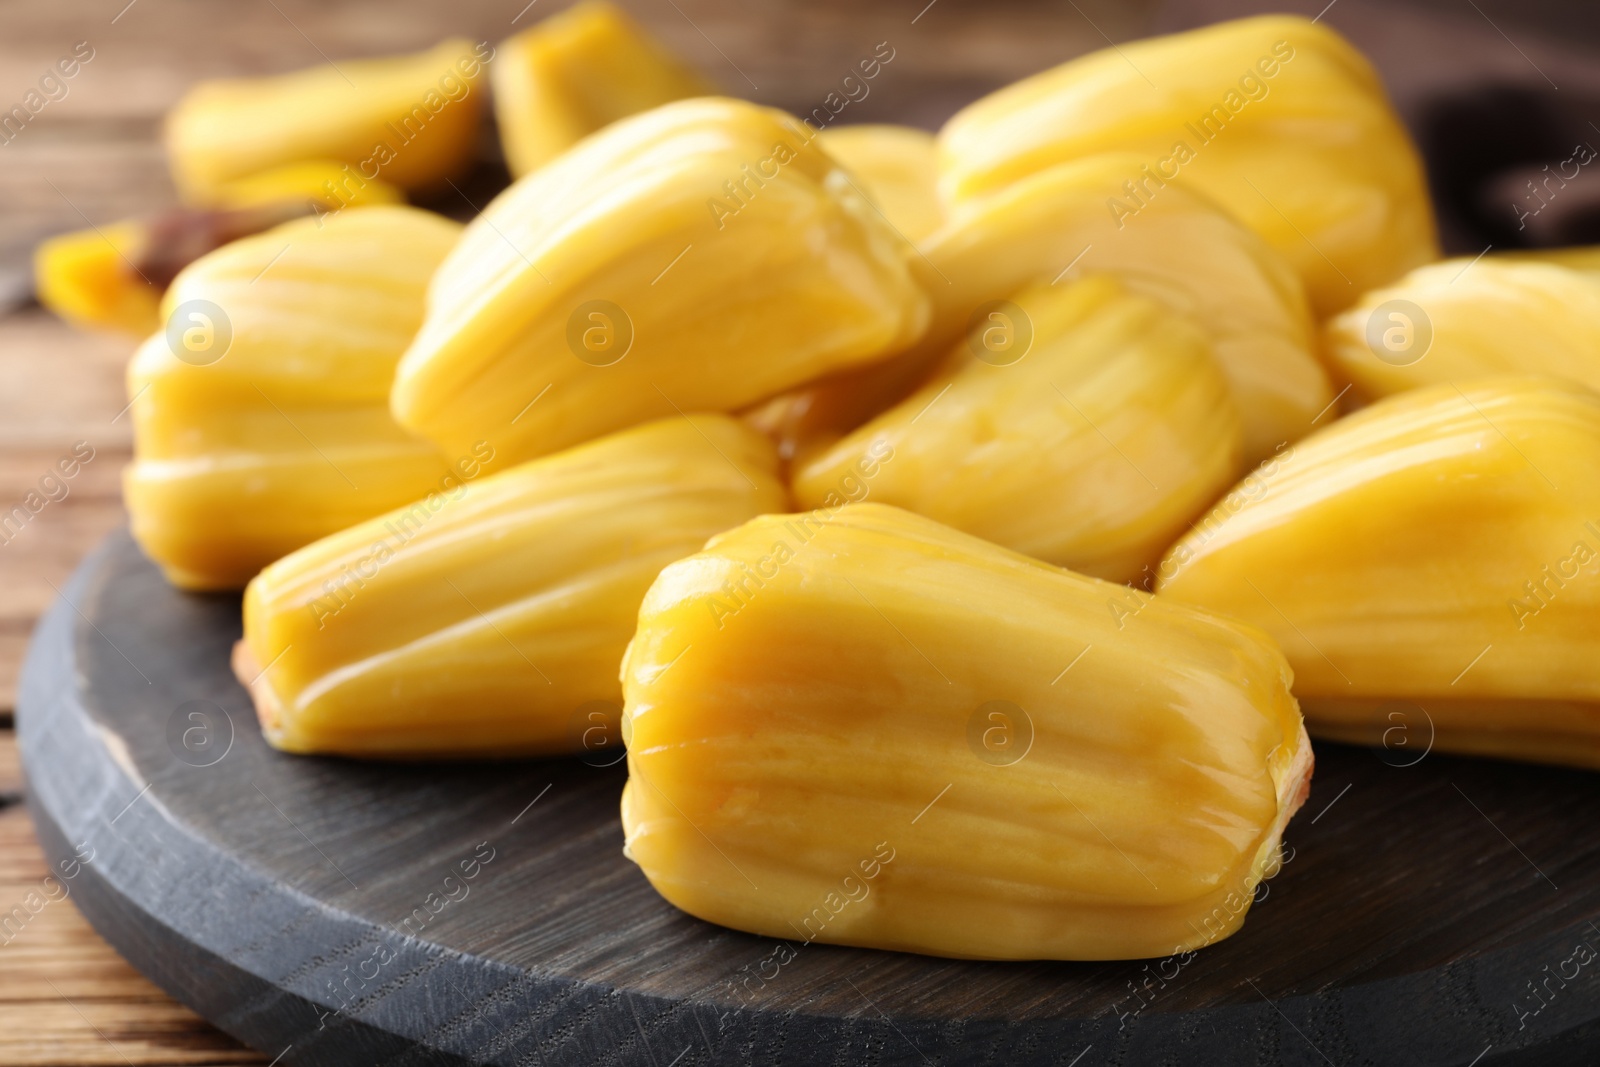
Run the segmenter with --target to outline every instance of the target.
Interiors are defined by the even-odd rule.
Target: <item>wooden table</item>
[[[18,534],[0,546],[0,918],[40,890],[47,872],[26,813],[11,717],[20,662],[34,621],[85,553],[123,520],[118,477],[132,450],[121,376],[132,341],[72,332],[35,306],[5,310],[26,279],[31,248],[41,236],[163,209],[175,202],[159,144],[160,117],[196,78],[288,70],[336,58],[420,49],[449,34],[494,41],[565,5],[565,0],[457,0],[449,5],[412,0],[270,0],[226,5],[189,0],[54,0],[50,4],[0,7],[0,110],[9,110],[54,62],[84,40],[95,50],[62,99],[51,103],[11,142],[0,146],[0,513],[20,502],[59,457],[84,440],[96,453],[62,500],[50,503]],[[882,0],[622,0],[639,19],[735,94],[806,112],[881,40],[891,42],[897,58],[851,118],[935,125],[961,104],[1003,82],[1143,30],[1152,0],[1079,0],[1076,10],[1033,0]],[[19,1065],[266,1063],[174,1002],[129,967],[86,924],[68,899],[44,905],[10,941],[0,931],[0,1064]]]
[[[90,441],[96,456],[71,483],[67,497],[47,505],[30,524],[0,548],[0,923],[13,908],[61,894],[44,881],[47,871],[23,803],[23,784],[10,717],[20,662],[32,624],[84,553],[123,518],[117,480],[131,448],[126,418],[114,419],[123,405],[120,373],[129,348],[124,340],[75,335],[34,308],[0,319],[0,496],[6,510],[19,501],[76,441]],[[50,901],[13,934],[0,925],[0,1063],[20,1065],[266,1063],[165,996],[117,956],[84,921],[68,899]],[[21,179],[8,160],[0,176],[13,197]]]

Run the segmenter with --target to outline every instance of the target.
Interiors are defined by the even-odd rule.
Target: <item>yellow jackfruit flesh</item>
[[[914,262],[934,303],[933,319],[921,343],[891,362],[808,384],[792,394],[795,403],[788,412],[765,411],[751,416],[801,456],[903,397],[926,376],[928,365],[996,307],[1026,286],[1102,274],[1195,320],[1209,335],[1244,422],[1245,459],[1254,462],[1307,433],[1334,396],[1322,366],[1313,354],[1316,338],[1301,284],[1283,258],[1207,199],[1174,185],[1134,224],[1119,227],[1104,206],[1137,158],[1112,154],[1061,165],[1023,179],[986,198],[957,204],[945,226],[921,244],[927,260]]]
[[[1561,266],[1580,271],[1600,272],[1600,245],[1587,245],[1549,248],[1496,251],[1490,258],[1503,261],[1538,262]]]
[[[819,132],[820,145],[854,177],[867,198],[905,238],[914,243],[923,241],[940,227],[944,220],[944,208],[938,192],[937,141],[931,133],[910,127],[884,124],[863,124],[829,127]]]
[[[1405,755],[1433,749],[1600,767],[1600,678],[1593,666],[1600,621],[1600,416],[1600,395],[1557,379],[1501,378],[1423,387],[1385,399],[1334,424],[1254,473],[1175,546],[1159,570],[1159,599],[1199,605],[1254,623],[1277,638],[1295,671],[1295,687],[1312,733],[1338,740],[1405,746]]]
[[[819,132],[818,142],[848,171],[855,186],[899,233],[912,242],[923,242],[943,224],[945,213],[936,188],[936,144],[932,135],[919,129],[892,125],[866,124],[830,127]],[[824,376],[758,404],[746,413],[747,421],[772,437],[787,460],[835,440],[905,395],[927,372],[920,356],[930,350],[924,343],[908,354],[863,368]],[[936,301],[943,298],[944,281],[927,272],[924,287]],[[912,260],[914,270],[923,266]]]
[[[142,336],[159,327],[162,286],[139,266],[147,244],[148,226],[131,220],[49,238],[37,247],[34,258],[35,288],[39,302],[72,324],[93,329],[108,329]]]
[[[436,490],[452,477],[452,462],[396,426],[386,406],[395,365],[420,322],[426,281],[461,232],[457,223],[408,207],[369,207],[319,219],[305,218],[225,246],[193,263],[175,279],[162,305],[167,326],[139,348],[127,372],[136,451],[123,481],[134,537],[177,586],[199,589],[241,589],[265,564],[319,538]],[[480,452],[470,448],[449,459],[468,460]]]
[[[1028,289],[952,352],[950,366],[910,397],[799,467],[794,478],[795,498],[804,507],[820,507],[862,498],[903,507],[1018,551],[1101,578],[1149,583],[1162,552],[1240,473],[1240,419],[1202,330],[1151,301],[1129,295],[1107,277]]]
[[[490,69],[496,118],[509,169],[518,178],[539,168],[588,135],[619,119],[683,98],[714,94],[714,86],[660,47],[623,10],[602,0],[585,0],[501,43]]]
[[[211,203],[227,183],[287,165],[311,161],[334,161],[342,166],[341,188],[356,197],[365,183],[376,180],[411,191],[436,191],[468,167],[474,156],[484,94],[480,77],[494,50],[459,39],[446,41],[426,52],[400,57],[349,60],[277,76],[204,82],[191,89],[168,116],[165,135],[168,158],[176,185],[189,201]]]
[[[1133,157],[1112,155],[1061,166],[1016,183],[986,199],[954,208],[952,222],[928,242],[927,253],[949,285],[928,285],[936,297],[936,321],[929,333],[965,330],[976,310],[1035,281],[1055,282],[1090,274],[1108,274],[1129,288],[1191,318],[1208,332],[1245,424],[1247,457],[1261,459],[1278,445],[1305,435],[1334,394],[1314,353],[1314,333],[1302,286],[1282,257],[1206,199],[1176,186],[1133,225],[1118,228],[1104,207]]]
[[[1332,366],[1368,397],[1384,396],[1423,385],[1501,375],[1547,375],[1567,378],[1600,389],[1600,274],[1530,257],[1505,258],[1490,255],[1475,261],[1463,257],[1414,270],[1393,286],[1368,293],[1357,306],[1327,322],[1323,341]]]
[[[1001,89],[955,115],[940,133],[942,189],[952,201],[984,195],[1060,162],[1107,151],[1132,151],[1140,162],[1123,176],[1128,185],[1105,207],[1128,229],[1142,225],[1144,211],[1184,185],[1212,198],[1262,236],[1291,262],[1305,281],[1313,308],[1322,317],[1352,305],[1361,294],[1437,257],[1435,229],[1420,159],[1369,62],[1327,25],[1289,16],[1261,16],[1095,52]]]
[[[618,664],[635,626],[640,600],[662,567],[699,549],[708,537],[786,503],[770,442],[725,415],[700,415],[662,420],[464,484],[335,534],[273,564],[251,583],[245,597],[245,635],[235,659],[241,679],[253,686],[266,737],[282,750],[363,756],[482,756],[621,751]]]
[[[674,103],[612,125],[505,191],[471,224],[432,282],[424,327],[400,364],[391,403],[400,423],[452,452],[482,437],[515,461],[543,455],[644,420],[687,411],[731,411],[829,371],[879,360],[914,341],[925,325],[928,301],[911,275],[905,243],[861,197],[801,124],[780,112],[733,100],[704,98]]]
[[[932,353],[917,345],[914,351],[859,369],[824,376],[756,404],[741,413],[746,422],[769,436],[778,445],[780,456],[796,468],[908,394],[930,374],[929,359]]]
[[[823,512],[763,517],[713,539],[703,552],[667,567],[646,596],[623,668],[629,776],[621,807],[628,853],[666,900],[698,917],[771,937],[977,958],[1111,959],[1158,956],[1209,944],[1237,930],[1258,881],[1275,872],[1282,829],[1306,796],[1312,761],[1281,654],[1254,628],[1030,560],[895,508],[866,503]],[[1118,606],[1139,609],[1119,630]]]
[[[210,206],[223,209],[251,208],[287,202],[304,205],[308,213],[318,213],[317,208],[332,210],[351,207],[404,203],[406,198],[400,189],[380,179],[363,179],[359,185],[350,180],[347,165],[328,160],[310,160],[291,163],[221,183],[210,190]]]

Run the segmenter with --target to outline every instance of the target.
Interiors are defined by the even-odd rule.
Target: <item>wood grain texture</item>
[[[0,812],[21,800],[23,787],[21,764],[14,733],[8,729],[0,729]]]
[[[26,811],[19,803],[20,773],[14,734],[0,731],[0,1062],[11,1067],[79,1067],[83,1065],[206,1065],[266,1063],[266,1059],[242,1047],[169,998],[118,956],[84,921],[59,878],[46,878],[52,872],[37,844]]]
[[[38,308],[0,318],[0,591],[0,714],[8,716],[13,706],[17,671],[31,626],[85,553],[122,519],[119,474],[130,453],[131,433],[127,418],[118,416],[125,404],[123,370],[133,343],[118,337],[74,333]],[[80,440],[94,449],[94,458],[69,479],[59,477],[58,463]]]

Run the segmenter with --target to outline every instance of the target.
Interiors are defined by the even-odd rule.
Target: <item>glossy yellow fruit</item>
[[[1129,295],[1108,277],[1030,288],[953,352],[950,367],[905,400],[800,467],[793,478],[796,501],[804,507],[824,506],[829,495],[859,483],[858,497],[907,508],[1009,548],[1100,578],[1149,583],[1162,552],[1240,473],[1240,418],[1202,330],[1147,299]]]
[[[1513,250],[1493,253],[1491,258],[1502,261],[1539,262],[1561,266],[1581,271],[1600,272],[1600,245],[1588,245],[1537,249]]]
[[[401,430],[388,413],[387,400],[395,365],[420,322],[426,281],[459,235],[457,223],[407,207],[369,207],[320,219],[306,218],[230,244],[192,263],[172,284],[163,306],[167,328],[140,347],[127,372],[136,451],[123,483],[135,538],[175,584],[194,589],[239,589],[267,563],[321,537],[426,494],[453,478],[457,463],[483,459],[483,443],[446,458]]]
[[[958,205],[949,224],[927,244],[928,256],[949,285],[928,285],[937,298],[935,329],[944,337],[966,329],[979,309],[1032,283],[1103,273],[1191,318],[1206,330],[1244,421],[1247,456],[1254,461],[1311,431],[1312,421],[1333,397],[1326,375],[1314,354],[1314,334],[1303,288],[1284,259],[1206,198],[1176,186],[1152,206],[1137,227],[1118,229],[1103,206],[1135,157],[1114,154],[1056,167],[1018,182],[981,201]]]
[[[805,454],[898,400],[926,376],[928,365],[1001,302],[1033,283],[1065,284],[1073,278],[1102,274],[1193,319],[1206,330],[1243,419],[1245,456],[1251,463],[1311,431],[1313,422],[1334,397],[1326,374],[1314,354],[1315,336],[1301,283],[1283,258],[1207,199],[1175,185],[1135,225],[1119,229],[1104,207],[1137,157],[1112,154],[1057,166],[1023,179],[989,197],[957,204],[945,226],[922,244],[927,259],[916,262],[934,305],[933,320],[921,343],[891,362],[812,383],[796,391],[785,424],[776,419],[775,404],[756,417],[797,455]]]
[[[1277,15],[1245,19],[1099,51],[1036,75],[981,99],[953,117],[940,134],[943,189],[954,200],[987,194],[1057,163],[1111,150],[1134,152],[1141,162],[1123,176],[1128,185],[1105,208],[1125,228],[1140,226],[1146,209],[1183,185],[1208,195],[1268,240],[1300,273],[1319,316],[1349,307],[1362,293],[1438,257],[1434,225],[1420,160],[1369,62],[1326,24]]]
[[[645,599],[623,669],[629,776],[621,808],[628,853],[667,901],[701,918],[771,937],[978,958],[1110,959],[1158,956],[1207,945],[1237,930],[1258,881],[1274,872],[1283,828],[1307,792],[1312,761],[1282,656],[1262,633],[1244,625],[1039,563],[897,509],[869,503],[798,515],[762,517],[712,540],[703,552],[665,568]]]
[[[219,184],[209,191],[209,206],[222,209],[254,208],[287,202],[306,206],[307,212],[320,214],[324,211],[336,211],[340,208],[405,203],[405,195],[400,189],[380,179],[363,179],[359,184],[351,179],[348,165],[328,160],[311,160],[287,164]]]
[[[852,175],[867,198],[903,236],[912,242],[921,242],[937,230],[944,220],[944,208],[937,189],[937,141],[931,133],[915,128],[884,124],[832,126],[819,132],[819,144]]]
[[[496,118],[510,171],[519,177],[538,169],[588,135],[620,119],[675,100],[715,93],[713,85],[666,51],[621,9],[603,0],[585,0],[502,42],[490,70]]]
[[[1514,378],[1432,386],[1390,397],[1323,430],[1247,480],[1175,547],[1160,569],[1159,598],[1199,605],[1257,624],[1278,639],[1295,671],[1295,689],[1314,733],[1336,739],[1405,746],[1406,754],[1436,749],[1600,767],[1600,677],[1593,654],[1600,631],[1600,395],[1555,379]]]
[[[698,415],[662,420],[438,493],[328,537],[273,564],[251,583],[245,597],[245,635],[236,658],[242,681],[251,682],[267,739],[283,750],[365,756],[496,756],[588,750],[590,755],[620,754],[618,664],[636,624],[639,602],[662,567],[699,549],[708,537],[786,503],[772,448],[760,435],[723,415]]]
[[[910,274],[906,244],[857,193],[846,176],[792,116],[740,101],[704,98],[674,103],[612,125],[504,192],[472,223],[431,284],[426,322],[398,369],[392,405],[399,422],[452,452],[481,437],[512,459],[536,457],[648,419],[681,412],[733,410],[829,371],[881,359],[914,340],[925,326],[928,301]]]
[[[344,167],[342,183],[354,192],[374,179],[409,190],[434,191],[465,169],[473,157],[484,95],[480,79],[494,49],[456,38],[425,52],[401,57],[349,60],[277,76],[204,82],[190,90],[167,117],[166,146],[173,177],[185,197],[199,203],[211,203],[226,183],[290,164],[330,160]]]
[[[1323,341],[1333,367],[1369,397],[1383,396],[1428,384],[1510,374],[1534,374],[1564,377],[1600,389],[1600,274],[1530,258],[1503,258],[1490,255],[1475,261],[1463,257],[1415,270],[1394,285],[1367,294],[1358,305],[1327,322]]]
[[[73,325],[94,329],[105,329],[142,336],[156,329],[160,323],[159,309],[163,287],[140,266],[148,241],[148,227],[139,221],[131,220],[49,238],[37,247],[34,257],[35,290],[40,303]]]
[[[784,460],[793,460],[832,442],[904,396],[927,372],[927,361],[942,350],[926,333],[921,343],[896,358],[815,379],[758,404],[745,413],[747,421],[769,435],[777,443]],[[850,173],[854,185],[899,233],[912,242],[924,242],[945,222],[945,211],[937,190],[936,141],[931,134],[914,128],[883,124],[833,126],[820,131],[817,142]],[[949,298],[943,290],[949,283],[916,256],[910,265],[923,276],[924,287],[937,304]]]

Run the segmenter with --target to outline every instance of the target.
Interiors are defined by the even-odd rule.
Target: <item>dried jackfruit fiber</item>
[[[1324,346],[1333,367],[1369,397],[1383,396],[1424,385],[1504,374],[1536,374],[1563,377],[1600,389],[1600,273],[1563,266],[1542,258],[1488,256],[1475,261],[1464,257],[1414,270],[1393,286],[1367,293],[1358,305],[1329,321],[1324,328]]]
[[[251,682],[267,739],[282,750],[365,756],[470,756],[559,753],[580,749],[589,730],[614,729],[621,698],[617,666],[635,626],[640,600],[662,567],[699,549],[710,536],[786,503],[770,442],[725,415],[699,415],[661,420],[471,482],[335,534],[273,564],[251,583],[245,597],[245,635],[235,659],[241,680]],[[611,714],[591,723],[585,707],[603,700]],[[621,751],[616,732],[604,739]]]
[[[123,483],[135,538],[175,585],[195,589],[239,589],[266,564],[316,539],[419,497],[453,479],[453,463],[396,426],[386,405],[394,368],[421,319],[423,294],[429,277],[461,231],[457,223],[408,207],[368,207],[320,219],[306,218],[227,245],[193,263],[175,279],[164,300],[167,328],[140,347],[127,372],[136,451]],[[482,456],[471,447],[452,457],[460,462]]]
[[[949,367],[908,398],[797,469],[792,485],[800,506],[823,507],[832,492],[897,505],[1037,558],[1101,578],[1131,582],[1152,569],[1164,550],[1240,473],[1240,419],[1202,330],[1150,300],[1132,296],[1108,277],[1052,286],[1046,283],[1016,295],[1014,308],[951,352]]]
[[[818,133],[820,145],[853,175],[867,198],[909,242],[919,243],[936,231],[944,220],[944,208],[937,189],[937,142],[933,135],[920,129],[886,124],[863,124],[828,127]]]
[[[1438,257],[1434,224],[1420,159],[1367,59],[1327,26],[1297,17],[1272,15],[1234,21],[1096,52],[1001,89],[956,114],[939,134],[944,192],[953,201],[986,194],[1059,162],[1109,150],[1134,151],[1142,164],[1124,176],[1130,184],[1109,209],[1130,229],[1143,223],[1143,211],[1182,184],[1208,195],[1261,235],[1291,262],[1305,281],[1313,308],[1322,317],[1350,306],[1362,293]]]
[[[826,512],[762,517],[713,539],[703,552],[665,568],[645,598],[623,668],[629,775],[621,806],[628,853],[664,897],[694,916],[767,936],[974,958],[1114,959],[1158,956],[1208,944],[1237,930],[1258,880],[1274,871],[1283,828],[1308,790],[1312,760],[1281,654],[1253,627],[1051,567],[894,508],[865,502]]]
[[[165,140],[173,178],[186,199],[208,204],[226,183],[296,162],[331,160],[346,167],[341,185],[355,192],[372,179],[417,192],[437,189],[468,166],[473,156],[484,96],[478,80],[494,49],[453,38],[428,51],[407,56],[350,60],[276,76],[203,82],[191,89],[167,117]]]
[[[1295,671],[1295,688],[1313,734],[1339,740],[1406,745],[1405,752],[1434,749],[1600,767],[1600,676],[1593,667],[1599,619],[1600,501],[1600,395],[1556,379],[1502,378],[1421,388],[1385,399],[1324,429],[1248,480],[1176,546],[1160,568],[1159,599],[1199,605],[1257,624],[1277,638]]]
[[[883,358],[913,341],[925,326],[928,301],[910,274],[906,244],[853,189],[848,178],[790,115],[738,101],[705,97],[671,104],[609,126],[504,192],[471,224],[432,282],[424,326],[399,367],[391,405],[401,424],[452,451],[483,437],[510,459],[533,458],[648,419],[684,411],[736,409],[823,373]]]
[[[533,172],[590,134],[622,118],[680,99],[713,94],[715,87],[660,46],[622,10],[602,0],[586,0],[502,42],[490,70],[496,118],[508,165],[514,177]]]
[[[108,329],[143,337],[160,327],[160,300],[170,280],[188,263],[226,243],[303,215],[373,204],[403,202],[400,191],[380,181],[366,182],[361,190],[344,195],[334,193],[334,182],[342,179],[342,166],[321,160],[287,166],[217,187],[206,209],[177,209],[152,218],[129,220],[57,236],[41,243],[35,251],[35,287],[41,303],[72,324],[93,329]]]
[[[768,413],[764,425],[789,442],[789,450],[802,457],[900,399],[926,376],[927,368],[992,308],[1028,285],[1103,273],[1193,319],[1208,332],[1244,423],[1245,459],[1259,461],[1281,443],[1302,437],[1334,396],[1323,368],[1313,354],[1315,336],[1301,283],[1283,258],[1204,197],[1178,186],[1170,187],[1135,224],[1119,228],[1104,207],[1130,169],[1138,167],[1136,157],[1112,154],[1061,165],[1023,179],[988,197],[956,204],[946,225],[921,245],[927,260],[914,262],[934,303],[933,320],[921,344],[888,363],[805,386],[791,395],[800,410],[778,429]]]

